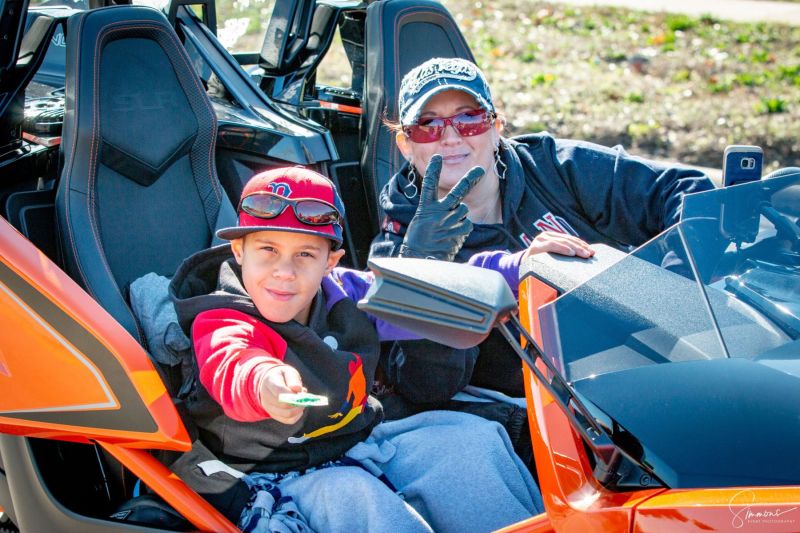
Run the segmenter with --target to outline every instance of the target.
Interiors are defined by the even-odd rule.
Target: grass
[[[632,152],[719,168],[726,144],[756,144],[764,147],[767,169],[800,164],[800,28],[776,24],[743,24],[720,21],[709,15],[697,17],[600,7],[577,7],[531,1],[520,11],[517,0],[443,0],[443,4],[453,13],[493,89],[495,99],[504,110],[510,135],[544,128],[555,135],[590,140],[609,145],[622,144]]]

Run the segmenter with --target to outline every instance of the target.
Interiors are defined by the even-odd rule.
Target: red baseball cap
[[[341,222],[337,222],[324,225],[313,225],[305,223],[296,216],[293,206],[287,204],[281,213],[272,218],[263,218],[251,215],[240,208],[245,198],[254,194],[267,193],[292,200],[308,199],[319,200],[334,206],[339,215],[339,220],[343,221],[344,206],[334,184],[326,177],[309,169],[301,167],[276,168],[253,176],[244,187],[240,200],[237,226],[220,229],[215,233],[219,238],[229,240],[240,238],[249,233],[264,231],[285,231],[318,235],[331,240],[335,243],[335,248],[339,248],[343,242]]]

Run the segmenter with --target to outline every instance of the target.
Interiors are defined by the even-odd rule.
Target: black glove
[[[483,177],[484,171],[481,167],[473,167],[451,190],[441,201],[437,200],[438,185],[442,164],[442,157],[436,153],[431,159],[423,179],[420,194],[420,200],[415,214],[409,225],[399,253],[400,257],[429,258],[447,261],[453,261],[473,227],[472,222],[467,218],[468,208],[462,201],[472,188]]]

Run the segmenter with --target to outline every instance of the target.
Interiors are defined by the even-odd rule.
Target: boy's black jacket
[[[281,336],[288,344],[286,354],[275,354],[300,372],[304,385],[309,391],[329,397],[328,407],[306,407],[304,416],[295,425],[286,425],[270,419],[257,422],[239,422],[225,415],[222,408],[199,382],[186,402],[186,408],[198,427],[200,439],[212,454],[225,463],[244,471],[283,472],[308,468],[339,457],[355,444],[365,439],[382,416],[380,403],[368,395],[379,357],[379,343],[374,327],[364,313],[357,309],[354,302],[346,298],[339,301],[328,311],[322,289],[313,301],[308,327],[297,322],[273,323],[263,318],[243,287],[240,268],[232,257],[229,244],[197,253],[183,262],[171,283],[170,290],[181,326],[190,336],[192,320],[202,311],[223,308],[237,310],[260,320]],[[328,337],[336,338],[337,350],[322,340]],[[357,414],[359,402],[364,399],[363,408]],[[351,417],[347,423],[341,424],[349,412]]]
[[[373,428],[383,417],[381,403],[368,395],[363,411],[337,429],[302,442],[288,443],[289,439],[340,423],[360,392],[357,368],[363,371],[364,394],[369,394],[378,362],[380,345],[375,326],[350,297],[327,299],[322,288],[313,302],[308,327],[292,321],[280,325],[263,319],[243,287],[240,268],[232,257],[229,245],[225,244],[199,253],[185,259],[170,283],[170,292],[182,328],[190,335],[192,322],[201,311],[220,308],[236,310],[257,318],[281,336],[288,344],[284,360],[298,369],[308,391],[329,396],[329,407],[307,407],[305,416],[295,425],[287,426],[271,420],[251,423],[237,422],[227,416],[198,380],[196,364],[189,364],[183,381],[196,384],[187,395],[180,395],[192,425],[197,427],[198,437],[190,450],[169,466],[182,479],[235,523],[251,495],[246,483],[224,472],[207,475],[197,466],[202,462],[217,459],[242,472],[273,472],[300,471],[340,457],[355,444],[367,438]],[[405,397],[422,404],[441,403],[469,383],[478,349],[458,350],[421,339],[396,342],[407,360],[427,360],[424,373],[408,372],[395,378],[395,386]],[[329,281],[349,295],[345,276],[323,280],[323,287]],[[321,339],[334,337],[339,348],[335,351]],[[328,310],[327,301],[335,302]],[[411,369],[423,367],[412,363]]]

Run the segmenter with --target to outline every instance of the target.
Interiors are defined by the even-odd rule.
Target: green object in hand
[[[279,394],[278,399],[280,402],[302,407],[317,406],[328,406],[328,398],[325,396],[312,394],[305,392],[300,393],[283,393]]]

